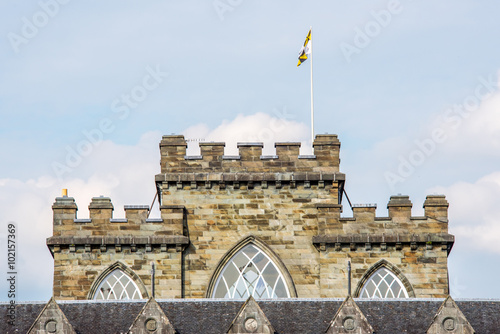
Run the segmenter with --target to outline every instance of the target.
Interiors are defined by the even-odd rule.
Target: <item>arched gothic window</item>
[[[286,284],[283,276],[278,267],[271,258],[253,243],[249,243],[237,252],[226,264],[222,270],[215,284],[213,291],[212,297],[217,298],[240,298],[247,299],[250,295],[256,298],[290,298],[290,292]]]
[[[136,283],[123,271],[119,269],[115,269],[104,278],[101,283],[98,287],[94,296],[94,300],[110,300],[133,299],[142,299],[142,295]]]
[[[385,267],[381,267],[372,274],[366,282],[363,287],[360,294],[360,298],[407,298],[409,297],[408,293],[400,279],[393,273]]]

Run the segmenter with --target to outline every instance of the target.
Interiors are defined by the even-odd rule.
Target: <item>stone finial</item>
[[[277,142],[276,144],[275,142],[276,154],[280,160],[293,160],[298,159],[298,155],[299,157],[301,143],[299,142]]]
[[[55,301],[54,297],[52,297],[42,310],[30,328],[27,333],[32,334],[58,333],[77,334],[64,314]]]
[[[102,220],[105,222],[112,218],[112,212],[114,208],[111,202],[111,199],[107,197],[93,197],[91,202],[89,205],[89,215],[90,219],[97,220]]]
[[[322,161],[322,167],[334,167],[338,168],[340,163],[339,153],[340,151],[340,142],[338,139],[337,135],[324,134],[326,135],[316,135],[315,139],[313,143],[314,154],[318,162]]]
[[[390,200],[387,206],[389,213],[389,218],[411,218],[411,212],[412,204],[410,200],[409,201],[409,196],[401,195],[391,196]]]
[[[55,202],[52,207],[53,211],[53,221],[54,235],[60,235],[59,227],[62,225],[66,225],[73,224],[74,220],[76,217],[76,213],[78,209],[76,204],[74,198],[70,197],[57,197]]]
[[[370,223],[373,222],[375,218],[377,205],[375,204],[354,204],[352,208],[353,212],[353,216],[359,224],[359,222],[365,223],[364,222]]]
[[[448,296],[442,304],[438,310],[434,318],[432,323],[429,327],[426,333],[429,334],[474,334],[475,332],[471,325],[451,297],[452,296]]]
[[[69,197],[66,196],[62,197],[57,197],[52,207],[52,209],[75,209],[75,211],[77,210],[77,206],[73,197]]]
[[[178,147],[183,148],[182,147],[186,148],[187,147],[187,143],[183,135],[164,135],[160,143],[160,149],[166,153],[170,153],[172,154],[185,156],[185,152],[184,150],[184,154],[181,154],[182,149],[179,152]]]
[[[149,211],[150,209],[148,205],[125,205],[124,208],[125,212],[125,216],[128,221],[132,223],[140,224],[145,223],[147,218],[148,218]]]
[[[372,327],[368,322],[366,318],[357,305],[351,296],[348,296],[343,303],[337,312],[329,326],[326,332],[328,334],[371,334],[375,332]]]
[[[214,161],[221,161],[224,154],[224,150],[225,144],[224,142],[203,142],[199,143],[200,150],[203,160]]]
[[[449,204],[444,195],[428,195],[425,201],[423,206],[425,211],[425,216],[431,218],[436,219],[442,221],[448,221],[448,210]]]
[[[263,144],[262,142],[257,142],[253,143],[237,143],[237,147],[239,150],[239,154],[241,158],[242,161],[260,161],[260,158],[262,154]]]
[[[265,315],[252,296],[250,296],[241,308],[237,315],[231,324],[227,332],[225,333],[232,334],[241,334],[245,333],[266,334],[274,334],[275,331],[271,324]]]
[[[172,168],[179,168],[184,162],[186,154],[187,143],[183,135],[170,135],[168,136],[163,136],[161,141],[159,145],[160,146],[161,162],[161,172],[164,173],[168,170]]]
[[[175,334],[176,332],[173,326],[168,319],[159,305],[153,297],[150,298],[145,305],[129,329],[128,334],[148,334],[152,333]]]

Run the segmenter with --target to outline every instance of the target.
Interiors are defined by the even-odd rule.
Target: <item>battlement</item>
[[[330,202],[315,203],[302,200],[301,203],[309,203],[309,208],[315,211],[308,210],[307,217],[317,219],[320,234],[375,234],[379,233],[390,234],[448,233],[448,203],[444,195],[428,195],[423,205],[425,212],[425,216],[411,216],[412,204],[408,196],[391,196],[387,206],[389,215],[385,217],[376,217],[376,204],[353,204],[353,217],[341,217],[342,205]],[[148,205],[125,205],[125,218],[114,218],[112,213],[114,208],[109,197],[94,197],[89,205],[90,219],[77,219],[77,212],[78,208],[73,197],[58,197],[53,205],[54,221],[53,219],[54,236],[75,236],[79,237],[100,236],[150,236],[183,235],[183,224],[186,207],[178,204],[160,206],[161,218],[148,219],[149,209]]]
[[[233,156],[224,155],[225,142],[205,142],[199,143],[201,155],[197,156],[186,156],[187,142],[182,135],[163,136],[160,143],[161,161],[161,173],[186,173],[202,171],[217,173],[233,173],[244,172],[248,173],[261,172],[268,172],[272,173],[281,172],[325,172],[334,173],[339,171],[340,158],[339,160],[340,142],[336,135],[317,135],[313,143],[314,155],[299,155],[300,142],[283,142],[275,143],[276,155],[262,155],[263,143],[258,142],[250,143],[237,143],[239,155]]]
[[[424,216],[411,216],[412,204],[408,196],[391,196],[387,206],[389,217],[376,217],[376,204],[353,205],[353,217],[341,217],[342,205],[318,204],[318,235],[313,238],[313,243],[321,250],[326,250],[326,245],[330,245],[339,252],[343,246],[352,251],[359,247],[370,249],[375,245],[379,246],[382,250],[387,249],[388,244],[400,249],[406,244],[414,251],[419,247],[426,249],[432,249],[434,244],[449,252],[454,244],[454,236],[448,233],[448,203],[444,195],[428,195],[424,203]]]
[[[91,251],[92,247],[97,248],[109,245],[129,246],[133,251],[137,246],[149,247],[160,246],[166,251],[168,246],[178,249],[182,245],[186,245],[188,241],[187,237],[183,236],[183,207],[175,206],[161,206],[161,218],[148,219],[149,205],[125,205],[125,218],[114,218],[112,213],[114,208],[109,197],[94,197],[89,205],[89,219],[77,219],[77,212],[78,208],[73,197],[57,197],[52,207],[53,211],[53,237],[47,239],[47,244],[52,252],[57,251],[62,247],[68,247],[74,251],[79,247]]]
[[[411,212],[412,204],[408,196],[397,195],[391,197],[387,205],[388,211],[388,216],[384,217],[377,217],[376,212],[377,204],[354,204],[352,209],[353,211],[353,217],[341,217],[342,205],[326,204],[321,203],[316,205],[318,210],[318,223],[320,226],[320,234],[382,234],[410,234],[433,233],[448,233],[448,203],[444,195],[428,195],[423,205],[424,209],[424,216],[412,216]]]

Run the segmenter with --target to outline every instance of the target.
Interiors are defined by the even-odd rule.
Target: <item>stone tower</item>
[[[448,232],[448,203],[442,195],[428,196],[424,204],[425,217],[411,216],[412,203],[407,196],[392,196],[388,204],[388,217],[375,217],[376,205],[353,205],[353,217],[341,217],[345,175],[339,171],[340,143],[336,135],[317,135],[313,144],[314,155],[299,156],[300,142],[275,143],[276,155],[262,156],[263,143],[238,143],[239,156],[224,156],[224,143],[200,143],[201,156],[186,156],[187,143],[183,136],[164,136],[160,142],[161,172],[155,176],[161,211],[161,219],[148,219],[148,206],[125,206],[126,218],[112,218],[113,206],[109,198],[95,197],[89,205],[90,219],[76,219],[77,206],[71,197],[59,197],[54,204],[54,235],[46,241],[54,259],[54,298],[59,299],[105,299],[116,280],[132,286],[125,297],[134,298],[147,298],[151,296],[151,261],[155,266],[155,298],[245,298],[250,294],[257,298],[288,297],[319,298],[345,297],[347,293],[347,260],[352,262],[352,289],[354,297],[410,298],[415,297],[445,297],[448,293],[448,276],[447,261],[454,239]],[[106,284],[111,274],[115,277]]]

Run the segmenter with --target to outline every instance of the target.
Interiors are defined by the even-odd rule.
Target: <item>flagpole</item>
[[[310,57],[311,57],[310,66],[310,70],[311,88],[311,143],[315,142],[314,141],[314,117],[313,98],[313,60],[312,41],[312,26],[310,27],[311,33],[311,40],[309,41],[311,49]]]

